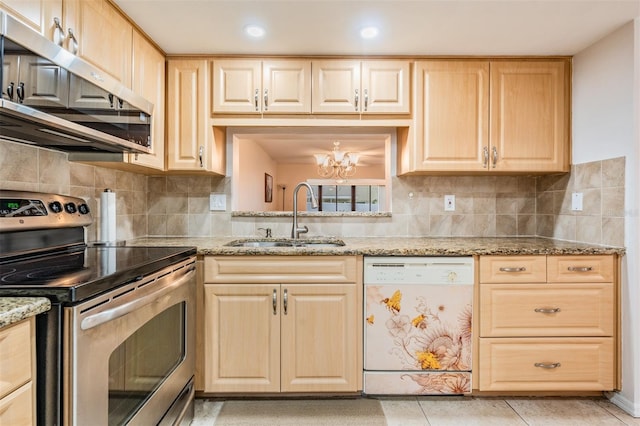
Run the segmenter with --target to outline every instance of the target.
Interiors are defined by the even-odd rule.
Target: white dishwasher
[[[364,321],[364,393],[372,395],[449,395],[471,393],[472,343],[472,311],[474,272],[474,261],[472,257],[364,257],[364,288],[365,294]]]

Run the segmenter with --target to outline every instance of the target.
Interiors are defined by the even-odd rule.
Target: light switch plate
[[[223,193],[211,193],[210,196],[210,210],[213,211],[225,211],[226,209],[226,195]]]
[[[572,195],[572,208],[571,206],[572,211],[582,211],[583,209],[583,193],[579,192],[573,192]]]

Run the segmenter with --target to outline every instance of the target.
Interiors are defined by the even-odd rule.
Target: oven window
[[[156,316],[140,328],[118,347],[111,355],[109,361],[109,425],[120,425],[125,423],[140,409],[153,393],[181,362],[185,356],[185,333],[186,327],[185,302],[172,306]]]

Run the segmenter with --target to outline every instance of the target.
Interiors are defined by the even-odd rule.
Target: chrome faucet
[[[292,240],[298,239],[301,233],[308,233],[308,226],[298,226],[297,209],[297,197],[299,189],[303,186],[306,187],[310,195],[313,208],[317,208],[318,204],[317,200],[310,185],[305,182],[300,182],[295,188],[293,192],[293,223],[291,235]]]

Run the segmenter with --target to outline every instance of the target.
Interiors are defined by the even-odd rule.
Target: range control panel
[[[364,257],[364,284],[413,284],[417,285],[424,284],[474,284],[474,262],[472,257]]]
[[[69,227],[85,226],[92,224],[92,216],[88,205],[85,200],[80,198],[56,194],[5,190],[0,190],[0,231],[11,231],[44,228]]]

